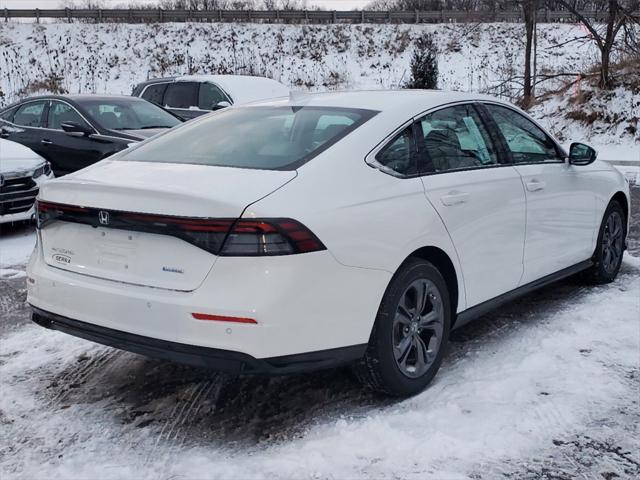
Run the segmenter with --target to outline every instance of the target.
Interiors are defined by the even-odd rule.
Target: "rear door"
[[[440,215],[451,237],[461,263],[467,295],[467,307],[473,306],[516,288],[519,284],[523,273],[523,253],[525,233],[525,195],[520,176],[496,146],[474,105],[462,104],[441,109],[427,115],[418,121],[419,141],[422,165],[422,179],[428,200]]]
[[[46,108],[49,101],[45,100],[39,100],[27,101],[16,108],[11,116],[6,118],[7,123],[3,123],[1,130],[2,138],[19,143],[31,149],[40,155],[49,160],[46,149],[46,145],[42,143],[44,117]]]
[[[523,280],[525,284],[568,267],[572,266],[591,257],[593,236],[595,229],[595,195],[590,186],[589,173],[570,165],[565,159],[563,153],[553,140],[538,126],[516,110],[498,104],[485,104],[486,108],[490,114],[505,142],[516,169],[522,178],[527,200],[527,213],[525,251],[525,270]]]

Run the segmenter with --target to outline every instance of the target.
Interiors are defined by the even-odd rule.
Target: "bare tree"
[[[637,21],[633,16],[640,6],[640,0],[598,0],[591,2],[598,10],[604,13],[605,17],[604,28],[594,20],[586,17],[580,9],[581,5],[577,0],[555,0],[557,4],[561,5],[574,15],[584,26],[589,32],[600,52],[599,87],[608,89],[612,87],[612,80],[610,70],[611,55],[613,51],[618,34],[622,28]]]
[[[536,54],[536,29],[538,0],[521,0],[521,6],[524,19],[526,35],[525,54],[523,88],[523,94],[522,105],[525,109],[529,107],[534,97]],[[533,75],[532,72],[532,62],[533,64]]]

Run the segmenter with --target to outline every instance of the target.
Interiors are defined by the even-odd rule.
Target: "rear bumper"
[[[41,326],[105,345],[147,356],[195,366],[209,368],[234,374],[249,373],[258,373],[274,375],[286,374],[330,368],[346,364],[362,358],[366,349],[366,344],[332,349],[301,354],[259,359],[243,353],[166,341],[103,327],[61,316],[33,307],[32,320]]]
[[[157,340],[159,345],[184,345],[244,355],[241,359],[267,359],[303,355],[309,352],[331,351],[367,343],[381,298],[391,275],[386,272],[347,267],[340,264],[326,251],[292,256],[245,258],[220,257],[201,286],[189,292],[160,289],[107,280],[64,270],[47,264],[39,244],[27,267],[28,302],[38,310],[100,328],[142,338]],[[255,324],[203,320],[193,316],[193,312],[217,316],[255,319]],[[126,346],[113,345],[127,350]]]

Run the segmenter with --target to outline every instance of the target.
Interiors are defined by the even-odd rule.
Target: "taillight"
[[[109,228],[174,236],[216,255],[227,256],[264,256],[287,255],[326,250],[325,246],[307,227],[295,220],[284,218],[254,219],[241,219],[225,218],[219,219],[183,217],[110,210],[54,203],[50,202],[36,201],[37,225],[40,229],[53,222],[60,221],[83,224],[101,228]]]
[[[241,219],[236,222],[231,232],[228,236],[220,253],[223,256],[264,256],[287,255],[313,252],[327,249],[320,240],[306,227],[297,220],[286,219]]]

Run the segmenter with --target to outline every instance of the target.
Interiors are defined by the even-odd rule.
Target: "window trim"
[[[163,95],[163,105],[161,105],[162,108],[175,110],[188,111],[202,111],[198,106],[199,95],[200,87],[201,82],[194,80],[190,80],[186,81],[178,81],[168,82],[168,84]],[[194,96],[192,101],[192,105],[188,107],[179,107],[171,106],[166,103],[166,96],[169,89],[172,86],[179,84],[195,84],[196,86]]]
[[[200,93],[201,88],[205,84],[209,84],[213,85],[220,90],[227,99],[232,106],[234,105],[234,102],[230,95],[218,84],[214,82],[210,81],[200,81],[197,94],[197,103],[194,109],[186,109],[186,110],[206,112],[211,112],[216,110],[203,109],[199,107]]]
[[[510,156],[506,156],[507,162],[500,162],[500,157],[501,153],[494,139],[492,138],[491,129],[481,114],[476,101],[467,101],[465,102],[459,102],[454,105],[447,105],[446,107],[435,109],[419,117],[415,122],[420,131],[420,135],[419,137],[422,141],[418,143],[424,150],[424,135],[422,129],[421,120],[428,115],[444,109],[459,106],[470,106],[477,114],[481,124],[486,130],[489,137],[488,139],[496,151],[497,163],[485,165],[440,171],[426,172],[421,172],[421,176],[428,176],[459,172],[481,170],[512,165]]]
[[[59,102],[67,105],[73,110],[94,130],[94,134],[97,133],[97,129],[93,125],[92,123],[88,121],[84,115],[76,108],[70,103],[63,100],[57,99],[49,99],[49,104],[47,105],[45,118],[44,118],[46,126],[45,129],[53,131],[67,133],[62,129],[49,128],[49,112],[54,102]]]
[[[47,129],[45,127],[27,126],[14,123],[15,115],[20,108],[30,103],[44,102],[44,106],[40,117],[40,121],[41,125],[45,124],[46,117],[44,113],[48,112],[48,106],[51,99],[45,98],[39,98],[25,101],[13,107],[16,110],[13,112],[12,121],[5,120],[1,120],[21,129],[22,128]]]
[[[373,158],[373,160],[377,166],[377,168],[393,176],[399,176],[403,178],[407,178],[417,176],[420,174],[419,167],[418,148],[416,130],[416,122],[410,122],[405,127],[400,129],[384,146],[377,151]],[[417,172],[414,174],[403,174],[379,162],[378,156],[397,141],[404,133],[409,128],[411,133],[410,144],[410,154],[414,163],[415,161]]]
[[[70,103],[65,100],[57,98],[43,98],[35,99],[25,101],[15,106],[15,107],[19,108],[23,105],[30,103],[41,101],[45,101],[46,103],[42,113],[41,123],[48,125],[48,112],[52,101],[58,101],[66,104],[75,110],[94,131],[95,132],[91,135],[100,134],[99,130],[81,113]],[[41,127],[25,126],[13,123],[12,121],[4,120],[0,120],[18,128],[27,128],[51,131],[54,132],[61,132],[66,133],[64,130],[45,127]],[[115,138],[122,139],[122,137],[113,137]]]
[[[487,124],[478,107],[480,100],[464,100],[439,105],[428,109],[420,113],[397,128],[374,147],[365,157],[365,161],[368,165],[394,177],[404,179],[469,171],[481,170],[493,168],[499,168],[513,166],[510,155],[506,156],[507,162],[493,164],[485,166],[473,167],[437,172],[424,172],[420,171],[416,174],[408,175],[398,173],[379,163],[376,159],[377,154],[396,138],[397,135],[410,125],[414,125],[414,137],[416,128],[422,130],[421,126],[417,127],[420,120],[428,115],[447,108],[464,105],[470,105],[475,109],[483,125],[487,131],[491,131],[491,125]],[[417,148],[417,155],[421,155],[421,149]],[[420,147],[420,143],[418,140],[415,147]],[[498,149],[498,144],[493,146]],[[499,156],[502,153],[497,150]],[[497,102],[496,102],[497,105],[503,105]]]
[[[157,105],[163,108],[167,108],[164,105],[164,97],[169,84],[174,83],[174,81],[161,81],[159,82],[153,82],[145,85],[141,92],[137,96],[137,97],[149,102]],[[157,86],[158,85],[166,85],[162,95],[161,103],[159,104],[146,99],[143,96],[147,89],[153,86]]]
[[[526,114],[511,106],[502,103],[489,100],[483,100],[478,102],[480,109],[485,112],[488,118],[487,120],[495,130],[496,134],[500,139],[506,155],[507,155],[512,166],[543,165],[566,164],[568,160],[568,156],[566,152],[551,134],[536,121]],[[543,161],[537,162],[533,161],[516,163],[513,158],[513,154],[509,148],[508,143],[493,116],[493,115],[486,105],[490,105],[504,108],[511,111],[527,120],[542,131],[545,136],[551,141],[560,155],[560,159],[552,161]]]

